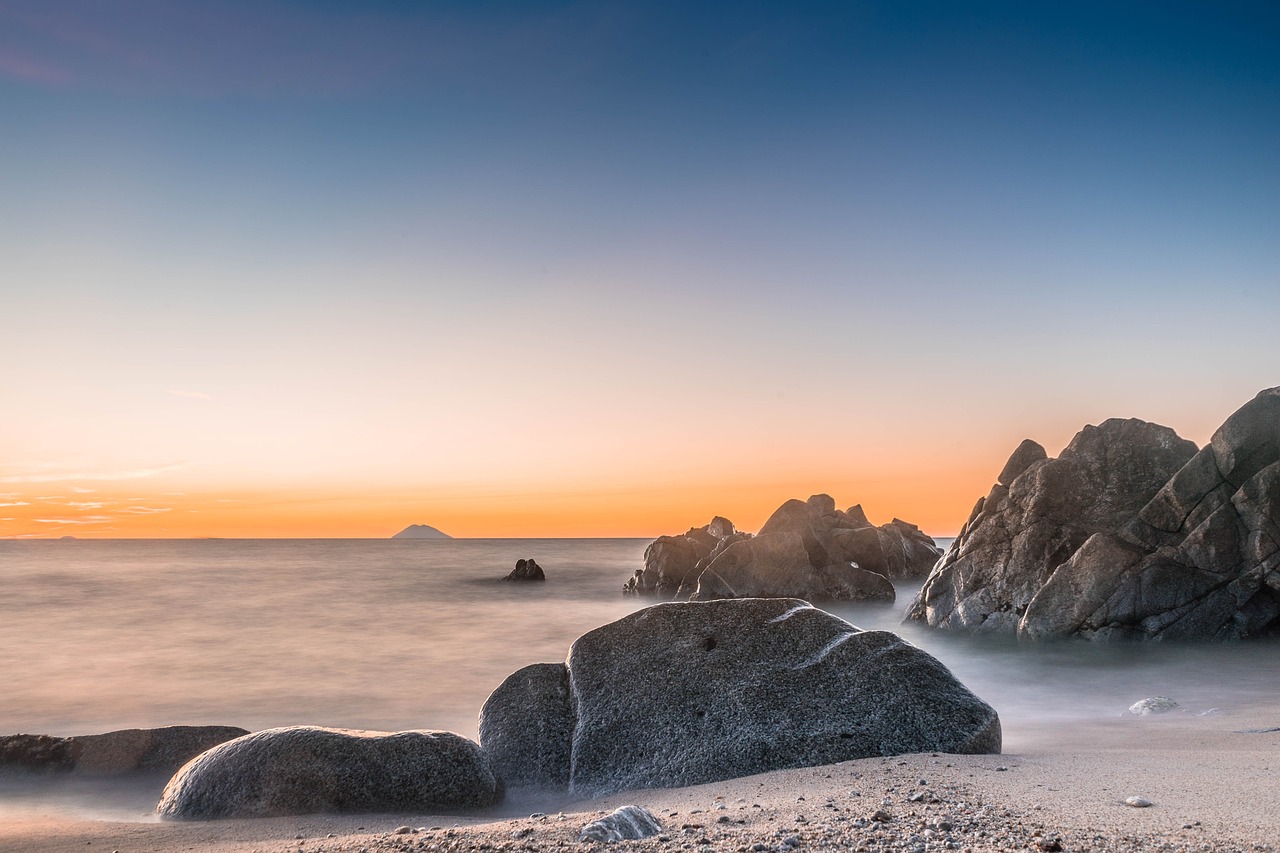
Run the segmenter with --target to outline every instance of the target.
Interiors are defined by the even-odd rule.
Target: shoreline
[[[1065,728],[1060,725],[1022,726],[1005,739],[1011,750],[998,755],[915,754],[780,771],[678,789],[634,791],[594,800],[514,800],[479,815],[313,815],[263,819],[190,822],[95,820],[37,808],[6,815],[0,823],[0,851],[207,851],[280,853],[299,850],[344,853],[417,850],[532,850],[579,846],[578,833],[587,822],[622,805],[639,804],[653,811],[664,825],[661,836],[620,844],[624,848],[748,851],[805,849],[932,850],[1217,850],[1274,851],[1280,849],[1280,731],[1262,731],[1280,726],[1280,707],[1257,704],[1202,716],[1121,717]],[[1123,802],[1134,795],[1154,802],[1150,808],[1132,808]]]

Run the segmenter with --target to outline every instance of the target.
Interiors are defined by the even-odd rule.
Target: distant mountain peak
[[[432,526],[423,524],[413,524],[396,534],[390,538],[397,539],[453,539],[449,535]]]

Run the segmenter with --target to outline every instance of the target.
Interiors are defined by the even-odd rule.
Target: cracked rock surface
[[[481,714],[481,745],[498,774],[515,779],[522,755],[556,756],[562,766],[541,768],[539,783],[565,778],[572,793],[593,796],[630,789],[685,786],[785,768],[811,766],[856,758],[919,752],[996,753],[1001,749],[1000,724],[995,710],[967,689],[935,658],[886,631],[864,631],[801,600],[772,598],[669,603],[649,607],[583,635],[571,646],[565,665],[539,665],[515,672],[487,701]],[[532,702],[539,708],[537,725],[531,725],[526,711]],[[567,732],[567,742],[549,743],[549,733]],[[563,695],[558,710],[551,699]]]
[[[1234,639],[1271,632],[1280,627],[1280,387],[1265,390],[1231,416],[1201,450],[1163,426],[1118,418],[1082,430],[1056,460],[1043,456],[1027,441],[1017,449],[988,496],[980,500],[948,554],[937,564],[906,616],[939,628],[1012,634],[1032,639],[1074,635],[1094,639]]]
[[[729,520],[717,517],[705,527],[692,529],[682,536],[661,536],[645,550],[645,565],[626,585],[627,592],[675,593],[678,598],[697,600],[761,597],[795,597],[810,600],[895,600],[892,580],[924,578],[942,554],[932,539],[915,525],[897,518],[877,527],[868,520],[859,504],[841,511],[830,496],[819,493],[803,501],[792,499],[778,508],[755,536],[737,531]]]

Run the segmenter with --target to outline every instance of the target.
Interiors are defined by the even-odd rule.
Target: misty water
[[[563,660],[570,643],[582,633],[654,602],[622,595],[622,585],[641,563],[647,540],[294,540],[0,541],[0,733],[89,734],[134,727],[219,724],[253,729],[302,724],[381,730],[447,729],[475,738],[478,712],[488,694],[511,672],[529,663]],[[890,629],[933,654],[1000,713],[1007,751],[1044,746],[1067,726],[1120,716],[1131,703],[1154,694],[1172,697],[1192,712],[1228,712],[1235,706],[1275,700],[1280,682],[1280,645],[1272,641],[1195,645],[1096,645],[1078,641],[1037,645],[940,633],[900,621],[917,586],[899,585],[896,605],[821,605],[863,629]],[[135,785],[0,774],[0,810],[22,808],[142,820],[164,780],[141,780]],[[549,577],[544,584],[506,584],[499,580],[526,556],[536,559]]]

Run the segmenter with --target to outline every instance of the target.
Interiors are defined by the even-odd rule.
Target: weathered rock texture
[[[644,807],[636,805],[628,805],[619,808],[605,816],[589,823],[582,829],[579,840],[610,843],[628,840],[638,840],[658,834],[662,831],[661,823],[654,814]]]
[[[1113,420],[1082,430],[1057,459],[1040,458],[1023,443],[1000,476],[1001,480],[977,506],[946,557],[937,565],[909,610],[908,617],[942,628],[1010,633],[1026,638],[1080,636],[1095,639],[1231,639],[1271,632],[1280,627],[1280,388],[1266,390],[1231,416],[1200,451],[1165,427],[1134,420]]]
[[[999,752],[1001,739],[996,711],[961,685],[940,662],[889,632],[862,631],[797,599],[743,599],[658,604],[585,634],[572,644],[565,665],[538,665],[530,688],[519,682],[523,669],[505,683],[484,706],[481,742],[499,774],[515,779],[514,756],[539,755],[545,763],[535,775],[545,781],[564,779],[575,794],[596,795],[628,789],[690,785],[790,767],[818,765],[856,758],[924,751],[967,753]],[[567,685],[561,703],[539,700],[540,727],[531,727],[519,695],[553,696],[552,682]],[[563,731],[569,736],[553,744],[546,733]]]
[[[0,767],[19,767],[27,770],[61,772],[74,771],[106,775],[136,772],[174,772],[190,759],[212,747],[248,733],[245,729],[223,726],[172,726],[152,729],[129,729],[95,735],[64,737],[19,734],[0,738]]]
[[[644,568],[637,571],[624,587],[626,591],[636,593],[676,593],[690,582],[695,585],[698,576],[712,560],[734,543],[752,538],[751,534],[738,532],[731,521],[717,515],[710,523],[700,528],[692,528],[683,535],[659,537],[647,547],[644,556]]]
[[[572,718],[563,711],[570,706],[567,668],[562,664],[532,664],[511,674],[487,699],[479,717],[479,735],[485,754],[508,787],[561,788],[568,786],[569,749],[572,732]]]
[[[913,524],[896,519],[878,528],[869,522],[859,505],[842,512],[829,495],[814,495],[806,501],[791,500],[780,506],[755,536],[736,532],[731,523],[719,516],[704,528],[691,530],[682,537],[661,537],[648,547],[644,566],[626,586],[632,592],[674,592],[678,597],[699,600],[752,597],[796,597],[811,600],[895,600],[892,579],[924,577],[942,554],[933,541]]]
[[[508,581],[546,581],[544,570],[532,559],[519,559],[513,571],[503,578]]]
[[[157,809],[164,818],[205,819],[281,816],[325,812],[428,812],[489,807],[502,799],[502,785],[476,744],[453,733],[417,731],[393,733],[366,732],[310,727],[268,729],[224,743],[204,753],[185,765],[167,784]]]

